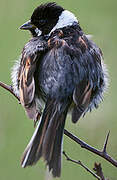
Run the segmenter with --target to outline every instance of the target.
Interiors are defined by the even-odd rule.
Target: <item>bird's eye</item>
[[[39,19],[39,23],[42,25],[43,25],[47,22],[46,21],[45,19],[41,19],[40,21]]]

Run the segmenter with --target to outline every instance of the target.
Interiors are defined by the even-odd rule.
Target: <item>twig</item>
[[[82,148],[86,149],[91,152],[98,155],[99,156],[100,156],[112,164],[116,167],[117,167],[117,161],[107,154],[106,150],[109,136],[110,132],[109,130],[109,132],[106,137],[106,138],[102,151],[99,150],[89,145],[83,141],[81,140],[77,137],[65,129],[64,130],[64,134],[67,136],[82,147]],[[7,85],[2,82],[0,82],[0,86],[7,90],[8,91],[17,98],[18,102],[19,101],[19,97],[13,92],[12,86]]]
[[[101,180],[105,180],[105,178],[102,171],[101,163],[99,163],[99,164],[95,162],[93,170],[94,170],[99,177],[101,177]]]
[[[95,174],[98,175],[101,179],[102,180],[107,180],[107,178],[105,178],[102,170],[101,163],[97,163],[95,162],[93,170],[97,173]],[[108,180],[109,180],[109,179],[108,178]]]
[[[87,171],[91,174],[96,178],[99,180],[101,180],[101,178],[96,174],[92,171],[79,160],[80,161],[78,161],[71,159],[63,150],[63,154],[66,158],[66,160],[70,161],[77,164],[81,166]],[[105,180],[104,178],[103,180]]]
[[[102,151],[104,153],[106,153],[106,150],[109,137],[110,133],[110,129],[106,137],[104,145]]]
[[[105,140],[106,143],[104,143],[104,147],[102,151],[99,150],[89,145],[83,141],[81,140],[77,137],[65,129],[64,130],[64,134],[67,136],[82,147],[82,148],[86,149],[91,152],[98,155],[99,156],[100,156],[105,159],[116,167],[117,167],[117,161],[111,157],[111,156],[106,153],[106,149],[109,135],[109,132],[106,138],[106,142]]]
[[[11,85],[8,85],[0,81],[0,87],[4,88],[5,89],[10,92],[13,96],[15,96],[16,99],[20,102],[20,101],[19,97],[15,94]]]

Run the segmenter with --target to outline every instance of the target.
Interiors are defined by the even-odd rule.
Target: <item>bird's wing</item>
[[[35,83],[34,74],[36,70],[36,66],[38,61],[40,60],[40,56],[45,49],[45,43],[41,42],[42,41],[37,42],[36,40],[32,40],[28,42],[24,48],[22,53],[22,57],[20,65],[19,80],[19,87],[20,101],[22,105],[23,105],[29,118],[32,119],[36,120],[37,112],[35,100]],[[35,50],[31,50],[32,47]],[[34,46],[37,45],[36,47]],[[38,44],[35,44],[36,43]]]
[[[77,122],[80,117],[84,112],[90,103],[91,102],[92,94],[93,91],[91,87],[89,82],[86,80],[84,80],[80,82],[76,87],[73,94],[73,100],[75,104],[75,105],[72,112],[72,120],[75,124]]]
[[[98,99],[102,92],[104,80],[104,76],[101,64],[102,54],[101,50],[95,45],[92,41],[88,40],[86,36],[79,36],[77,43],[77,47],[78,47],[80,51],[77,63],[76,64],[74,67],[74,71],[76,70],[76,66],[79,72],[78,81],[78,83],[75,88],[73,94],[73,100],[75,104],[75,105],[72,112],[72,120],[74,123],[77,122],[81,115],[85,113],[86,109],[87,110],[91,103],[91,101],[96,108],[99,102],[99,99]],[[101,100],[101,95],[100,97]]]

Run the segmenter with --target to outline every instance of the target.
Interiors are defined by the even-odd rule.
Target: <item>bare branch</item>
[[[95,174],[98,175],[101,179],[102,180],[110,180],[106,178],[105,178],[102,170],[101,163],[97,163],[95,162],[93,170],[97,173]]]
[[[82,147],[82,148],[86,149],[91,152],[98,155],[99,156],[100,156],[112,164],[116,167],[117,167],[117,161],[110,156],[106,153],[106,149],[107,145],[110,132],[109,130],[109,134],[108,132],[104,145],[103,150],[101,151],[89,145],[83,141],[81,140],[77,137],[65,129],[64,130],[64,134],[67,136]],[[8,91],[17,98],[17,99],[20,103],[20,100],[18,96],[14,93],[12,86],[7,85],[2,82],[0,82],[0,86],[7,90]]]
[[[102,152],[105,153],[106,153],[106,150],[109,137],[110,133],[110,129],[106,137],[103,148]]]
[[[64,150],[63,153],[63,154],[66,158],[66,160],[70,161],[77,164],[81,166],[88,172],[93,175],[93,176],[99,180],[104,180],[106,179],[102,179],[96,174],[92,171],[85,165],[79,160],[77,161],[70,158],[65,152]]]
[[[10,92],[13,96],[15,96],[16,99],[20,102],[20,101],[19,97],[15,94],[11,85],[8,85],[0,81],[0,87],[4,88],[5,89]]]
[[[99,150],[89,145],[83,141],[79,139],[79,138],[75,136],[71,133],[65,129],[64,130],[64,134],[67,136],[82,147],[82,148],[86,149],[91,152],[98,155],[99,156],[100,156],[112,164],[116,167],[117,167],[117,161],[114,159],[109,155],[102,150],[102,151]],[[107,135],[106,146],[107,146],[108,139],[109,135]]]

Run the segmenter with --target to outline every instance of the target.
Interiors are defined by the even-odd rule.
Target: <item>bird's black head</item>
[[[21,26],[20,29],[26,30],[30,30],[33,36],[40,36],[40,34],[45,35],[50,35],[54,30],[68,26],[69,26],[73,25],[74,21],[76,23],[78,23],[77,19],[74,15],[74,14],[67,10],[65,10],[60,6],[55,3],[56,2],[52,2],[50,3],[42,4],[35,9],[32,15],[30,20]]]
[[[31,17],[30,21],[29,21],[20,27],[20,29],[26,29],[30,30],[34,37],[35,36],[38,34],[39,34],[39,29],[43,35],[46,35],[50,33],[50,32],[57,23],[59,18],[59,17],[64,10],[61,6],[58,5],[54,2],[49,2],[51,3],[42,4],[35,9]]]

